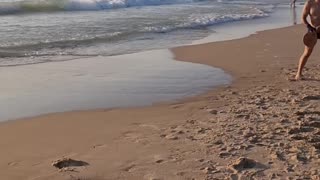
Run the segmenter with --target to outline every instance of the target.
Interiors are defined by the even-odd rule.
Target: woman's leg
[[[295,77],[296,80],[300,80],[302,76],[302,71],[310,56],[313,50],[314,46],[312,47],[308,47],[306,45],[303,53],[300,58],[299,63],[298,69],[297,73]]]

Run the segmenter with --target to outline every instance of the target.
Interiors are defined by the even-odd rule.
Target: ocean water
[[[242,37],[260,30],[292,25],[292,18],[296,11],[292,11],[288,6],[289,2],[282,0],[262,1],[192,0],[41,0],[0,0],[0,121],[39,115],[49,113],[88,109],[126,107],[151,105],[155,103],[172,101],[206,92],[216,86],[229,84],[233,78],[220,69],[198,64],[188,63],[174,60],[172,54],[165,48],[187,44],[217,41]],[[295,10],[301,11],[301,6]]]
[[[215,32],[213,26],[223,23],[269,17],[278,5],[288,4],[287,0],[251,0],[247,1],[239,0],[144,0],[0,0],[0,67],[12,66],[47,62],[54,61],[57,56],[82,56],[86,57],[95,56],[110,56],[137,52],[154,49],[167,48],[184,44],[188,44],[195,40],[201,39]]]

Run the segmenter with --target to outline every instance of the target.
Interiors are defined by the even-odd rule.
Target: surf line
[[[97,4],[96,5],[100,7],[100,9],[105,10],[103,9],[108,9],[107,5],[105,5],[104,6],[103,1],[95,0],[93,1]],[[128,7],[130,7],[128,5],[128,1],[126,0],[125,1],[125,5],[123,6]]]
[[[102,3],[97,0],[94,0],[94,1],[96,4],[97,5],[101,8],[99,9],[105,9],[104,5],[102,4],[100,4]]]

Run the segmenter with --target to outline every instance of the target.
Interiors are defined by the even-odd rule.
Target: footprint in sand
[[[147,180],[163,180],[163,178],[161,178],[155,174],[148,174],[144,176],[144,179]]]
[[[145,128],[147,128],[159,131],[160,129],[158,126],[150,124],[141,124],[138,126]]]
[[[163,130],[164,132],[159,136],[168,140],[176,140],[181,139],[181,138],[186,136],[187,132],[189,132],[187,128],[180,126],[170,126],[172,127]]]
[[[105,144],[96,144],[92,146],[93,149],[98,148],[102,148],[108,146]]]
[[[135,164],[131,164],[127,166],[123,168],[122,167],[122,171],[130,172],[137,166]]]
[[[165,160],[165,159],[169,159],[165,156],[163,155],[154,155],[154,161],[155,163],[160,164],[166,161]]]
[[[267,166],[256,161],[255,160],[243,157],[240,157],[234,162],[230,165],[228,166],[236,172],[238,173],[245,170],[252,169],[258,169],[262,170],[267,169]]]
[[[90,164],[84,161],[71,159],[72,158],[62,158],[64,159],[60,159],[53,162],[52,165],[53,166],[61,170],[68,171],[72,171],[76,170],[74,168],[78,167],[82,167],[87,166]]]
[[[128,141],[138,143],[142,142],[147,143],[145,142],[144,142],[141,134],[135,132],[129,131],[122,133],[121,139],[130,140]]]
[[[14,162],[10,162],[9,161],[8,166],[16,166],[20,163],[17,161],[12,161]]]

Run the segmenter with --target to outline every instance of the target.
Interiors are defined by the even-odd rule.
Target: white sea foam
[[[193,28],[204,27],[222,23],[237,21],[244,20],[248,20],[252,19],[266,17],[270,15],[261,10],[256,8],[251,9],[255,12],[244,14],[237,13],[231,14],[222,14],[224,15],[214,13],[210,13],[204,14],[203,13],[197,14],[192,14],[189,16],[187,21],[177,25],[157,26],[149,26],[145,27],[145,30],[149,32],[164,32],[162,33],[168,32],[179,29],[184,29]]]

